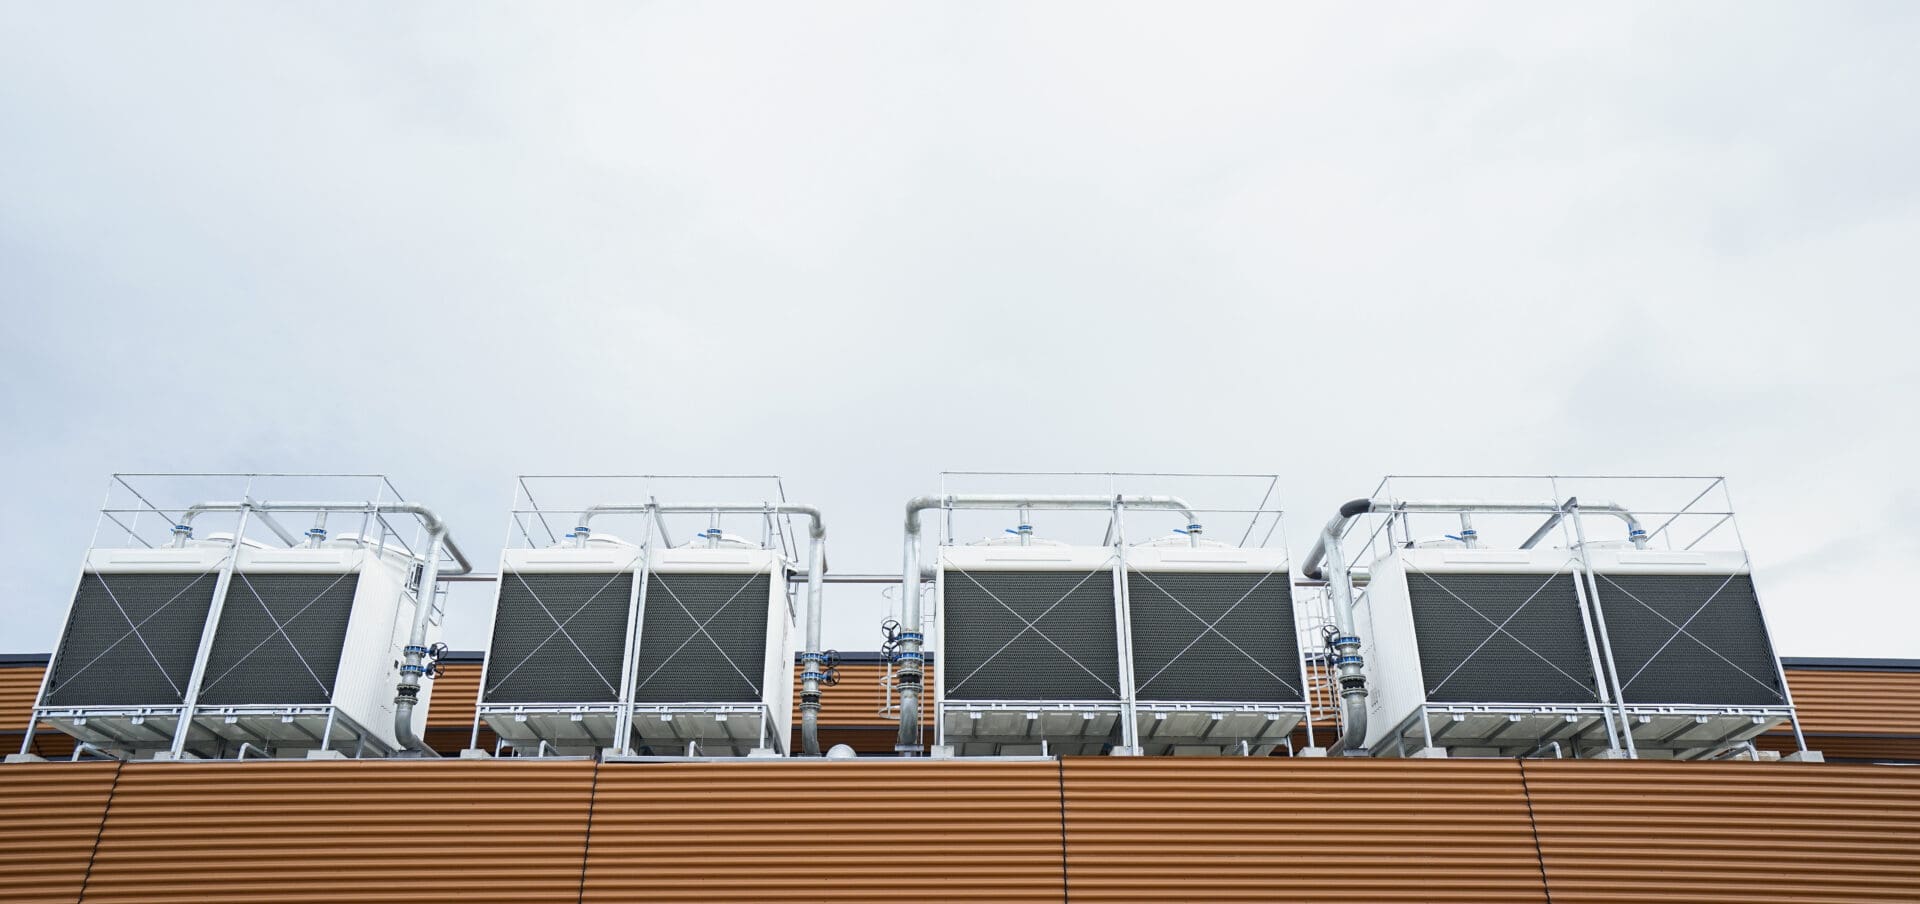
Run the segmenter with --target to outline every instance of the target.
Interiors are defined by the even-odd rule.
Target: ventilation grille
[[[198,701],[207,705],[322,704],[330,702],[359,578],[358,571],[338,574],[234,574],[221,613]]]
[[[637,703],[753,703],[762,701],[771,591],[769,574],[761,572],[748,574],[649,574],[633,701]]]
[[[944,573],[944,629],[941,668],[946,673],[945,699],[960,701],[1020,700],[1025,701],[1118,701],[1118,652],[1113,576],[1112,570],[1060,572],[1038,571],[997,572],[950,569]]]
[[[488,703],[617,703],[633,579],[633,572],[547,574],[509,571],[502,578],[481,700]]]
[[[1598,702],[1591,656],[1582,624],[1573,573],[1564,571],[1553,575],[1428,573],[1409,570],[1406,575],[1427,699],[1439,703],[1504,703],[1589,704]]]
[[[83,574],[42,704],[48,706],[180,705],[193,667],[217,579],[216,572],[196,574]]]
[[[1766,631],[1751,578],[1746,575],[1599,575],[1597,581],[1608,633],[1625,700],[1631,704],[1688,704],[1738,706],[1784,706],[1786,701],[1779,682],[1773,650]]]
[[[1288,574],[1284,572],[1236,573],[1168,573],[1133,571],[1127,575],[1137,698],[1144,701],[1189,702],[1301,702],[1304,698]]]

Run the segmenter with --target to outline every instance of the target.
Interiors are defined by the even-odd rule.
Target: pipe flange
[[[920,673],[912,671],[903,671],[896,674],[895,683],[899,686],[904,688],[906,687],[919,688],[922,683],[922,677]]]

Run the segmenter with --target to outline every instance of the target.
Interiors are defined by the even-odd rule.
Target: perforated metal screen
[[[946,673],[945,698],[958,701],[1024,700],[1101,701],[1119,700],[1117,622],[1112,569],[1091,571],[974,571],[947,569],[944,576],[944,629],[941,667]]]
[[[587,573],[535,573],[510,571],[503,574],[481,698],[486,703],[616,703],[634,578],[633,572]]]
[[[182,703],[217,582],[217,572],[197,574],[84,574],[53,664],[53,670],[42,705],[55,706],[165,705]]]
[[[1428,701],[1443,703],[1597,703],[1599,698],[1572,574],[1481,574],[1433,573],[1408,570],[1406,577]]]
[[[1687,704],[1744,706],[1782,706],[1786,702],[1751,578],[1746,575],[1598,575],[1601,604],[1626,703],[1644,704]]]
[[[768,573],[732,574],[655,574],[649,575],[637,668],[634,700],[638,703],[749,703],[762,701],[771,586]]]
[[[235,572],[223,605],[198,702],[211,705],[320,704],[330,702],[358,582],[357,572],[333,574],[251,574]]]
[[[1134,571],[1127,574],[1137,699],[1148,701],[1213,702],[1302,702],[1304,696],[1289,581],[1287,572],[1229,573],[1181,573]]]

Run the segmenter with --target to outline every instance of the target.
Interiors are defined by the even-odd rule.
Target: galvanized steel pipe
[[[1457,500],[1394,501],[1390,500],[1356,499],[1342,505],[1338,531],[1323,532],[1305,557],[1301,574],[1310,579],[1322,579],[1321,563],[1326,556],[1331,536],[1334,542],[1345,532],[1346,523],[1362,514],[1374,512],[1397,514],[1416,513],[1469,514],[1473,513],[1496,514],[1544,513],[1550,516],[1548,522],[1519,547],[1531,549],[1566,513],[1566,504],[1547,502]],[[1596,501],[1581,504],[1582,511],[1610,515],[1622,519],[1628,528],[1629,538],[1637,548],[1645,548],[1646,533],[1633,513],[1621,505]]]

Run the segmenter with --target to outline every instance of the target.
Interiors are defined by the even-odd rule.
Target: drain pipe
[[[359,512],[371,514],[407,514],[417,516],[429,532],[429,548],[423,561],[412,628],[404,652],[395,701],[395,736],[402,751],[424,756],[435,755],[413,729],[413,713],[418,701],[421,678],[428,672],[426,637],[443,552],[452,557],[457,569],[449,574],[462,575],[473,572],[471,564],[450,536],[447,525],[431,509],[416,503],[373,503],[243,501],[203,503],[192,506],[182,515],[181,524],[190,530],[193,518],[207,511],[228,511]]]
[[[717,521],[705,535],[711,544],[718,541],[717,517],[722,513],[800,514],[809,520],[809,559],[806,575],[807,585],[805,649],[799,658],[803,664],[801,696],[802,740],[803,752],[809,756],[819,756],[818,715],[821,705],[820,683],[826,678],[826,656],[822,648],[823,590],[826,569],[825,534],[821,512],[817,506],[788,503],[686,503],[664,504],[650,502],[635,504],[608,504],[591,506],[581,513],[576,533],[588,535],[592,518],[604,514],[650,514],[657,518],[666,513],[711,513]]]
[[[1199,532],[1198,520],[1188,502],[1171,496],[1028,495],[975,494],[913,497],[906,505],[902,576],[902,630],[898,636],[896,682],[900,695],[900,719],[896,750],[906,755],[919,751],[920,707],[923,695],[924,664],[921,598],[922,570],[920,566],[921,540],[920,514],[928,509],[1047,510],[1094,510],[1122,506],[1128,508],[1174,510],[1186,516],[1190,531]]]

